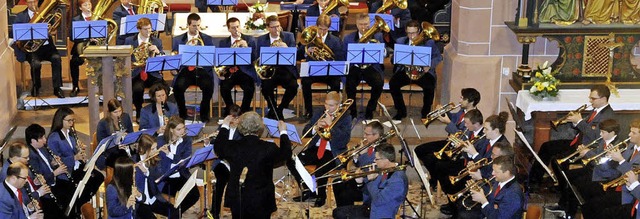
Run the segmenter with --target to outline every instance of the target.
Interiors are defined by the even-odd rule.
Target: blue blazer
[[[108,218],[111,219],[131,219],[133,211],[132,208],[128,208],[119,201],[118,196],[117,190],[113,184],[109,184],[107,187],[106,194],[106,198],[108,214]]]
[[[179,45],[183,45],[187,43],[188,41],[188,37],[186,32],[181,35],[172,38],[172,52],[178,52],[179,50]],[[212,37],[208,35],[201,32],[199,32],[200,37],[203,41],[206,47],[207,46],[214,46],[213,39]],[[214,76],[213,75],[213,71],[212,67],[203,67],[203,68],[210,76],[213,81]]]
[[[307,13],[306,16],[319,16],[320,14],[319,6],[317,3],[312,5],[307,9]],[[330,11],[327,15],[331,16],[332,15],[337,15],[339,18],[340,14],[340,13],[337,6],[334,9]]]
[[[258,50],[256,45],[256,41],[254,37],[248,35],[242,34],[241,39],[245,40],[247,43],[248,47],[252,48],[252,52],[251,59],[252,62],[258,58],[259,57]],[[238,66],[241,71],[246,74],[253,78],[255,82],[259,84],[260,82],[259,78],[257,74],[253,65],[241,65],[239,66]],[[232,43],[230,37],[227,37],[220,40],[218,47],[223,48],[227,48],[231,47]]]
[[[524,196],[520,184],[518,184],[515,178],[506,184],[494,198],[494,195],[498,186],[498,184],[495,180],[492,185],[494,189],[487,197],[489,204],[484,207],[481,210],[484,216],[489,219],[505,219],[509,218],[514,219],[518,219],[522,218],[523,206],[524,200]],[[487,191],[487,186],[485,186],[484,191]]]
[[[42,174],[46,181],[48,185],[53,185],[55,181],[55,177],[53,173],[47,165],[47,162],[50,166],[53,158],[46,149],[42,148],[40,149],[36,149],[32,146],[28,146],[30,151],[29,156],[29,164],[37,174]],[[41,158],[36,150],[38,150],[45,156],[46,160],[44,160]],[[55,170],[52,165],[52,170]],[[65,175],[64,173],[60,175]]]
[[[109,124],[105,118],[104,118],[99,121],[97,128],[97,142],[99,142],[103,139],[110,136],[115,132],[110,130]],[[125,127],[127,133],[132,133],[133,131],[133,127],[132,123],[131,118],[127,113],[122,113],[121,118],[122,116],[122,123]]]
[[[340,38],[331,34],[327,34],[327,36],[324,41],[325,45],[331,49],[335,56],[335,60],[338,61],[344,61],[346,60],[345,51],[346,51],[343,47],[344,45],[340,39]],[[298,49],[299,58],[302,59],[302,57],[306,58],[309,61],[319,61],[307,56],[307,54],[305,54],[305,46],[301,44]]]
[[[121,18],[129,15],[129,12],[121,5],[123,4],[119,4],[114,10],[112,16],[113,20],[116,22],[119,27],[120,28],[124,28],[120,26],[121,24]],[[125,44],[125,39],[131,36],[135,36],[136,34],[134,33],[132,34],[118,35],[116,38],[116,45],[121,45]],[[130,5],[131,9],[133,10],[136,15],[137,13],[137,7]],[[118,33],[119,34],[120,33],[120,29],[119,28]]]
[[[0,186],[0,202],[0,218],[22,219],[26,219],[27,217],[22,207],[22,202],[21,204],[12,190],[8,187],[7,183],[3,179],[2,186]],[[27,192],[23,188],[22,190],[23,202],[29,200],[27,196]]]
[[[349,142],[351,135],[351,116],[345,113],[339,121],[333,127],[330,132],[332,137],[329,141],[332,153],[334,157],[335,157],[345,151]],[[324,108],[322,109],[316,109],[309,123],[304,127],[303,132],[306,133],[309,129],[313,128],[312,126],[317,122],[324,113]],[[311,139],[310,146],[315,147],[320,138],[320,135],[316,135]],[[338,163],[340,162],[336,160]]]
[[[640,197],[640,186],[636,186],[632,191],[628,191],[627,186],[621,186],[625,188],[623,191],[623,196],[630,196],[634,198],[629,204],[631,204],[635,202],[635,199],[639,199]],[[635,219],[640,219],[640,214],[638,214],[636,213]],[[624,202],[623,204],[625,204]]]
[[[442,61],[442,57],[440,52],[434,40],[430,39],[428,39],[420,45],[417,46],[420,46],[427,47],[431,48],[431,67],[428,72],[435,78],[437,77],[435,70],[437,65]],[[409,41],[408,37],[404,36],[397,39],[395,43],[400,44],[408,45]],[[396,72],[400,69],[399,67],[405,65],[394,65],[394,72]]]
[[[68,172],[73,173],[75,161],[74,156],[77,152],[78,148],[76,144],[76,139],[70,135],[72,145],[70,146],[66,139],[60,130],[50,133],[47,142],[48,146],[53,153],[60,157],[62,161],[67,167]],[[61,179],[68,180],[66,174],[61,174],[57,177]]]
[[[125,39],[124,45],[130,45],[135,49],[139,45],[137,33],[136,35],[130,36]],[[151,37],[149,41],[158,48],[161,53],[162,53],[163,49],[161,40],[157,38]],[[135,68],[132,70],[132,74],[131,78],[135,78],[136,77],[142,72],[143,68]],[[162,80],[162,76],[160,72],[147,72],[148,75],[151,76],[155,77]],[[132,54],[131,57],[132,62],[136,61],[135,57]]]
[[[399,207],[404,202],[408,189],[408,180],[405,171],[396,171],[389,174],[386,180],[382,181],[382,174],[372,181],[366,182],[366,188],[370,195],[370,200],[371,205],[370,214],[370,218],[395,218]],[[363,200],[366,204],[369,200]]]
[[[490,143],[488,139],[484,138],[483,139],[478,141],[474,146],[476,146],[476,150],[478,151],[479,155],[474,158],[474,162],[476,162],[483,158],[487,158],[487,160],[491,161],[492,150],[493,144],[487,151],[487,147]],[[482,177],[485,178],[491,178],[492,172],[492,165],[488,165],[480,169]],[[499,142],[504,142],[509,143],[509,142],[503,134],[496,143]]]
[[[408,22],[411,21],[411,16],[410,11],[407,7],[407,9],[401,9],[396,7],[392,9],[391,9],[390,13],[394,18],[398,18],[400,19],[399,23],[399,27],[395,27],[394,28],[394,31],[391,31],[390,34],[393,40],[395,40],[399,38],[399,37],[406,36],[406,34],[405,29]],[[369,13],[374,13],[382,6],[383,2],[384,1],[377,1],[372,3],[371,4],[371,8],[369,8]],[[395,26],[395,22],[394,20],[394,25]]]
[[[169,202],[162,195],[162,189],[164,186],[165,182],[155,183],[155,180],[160,177],[161,177],[164,171],[159,166],[151,167],[147,166],[149,169],[149,176],[146,176],[137,166],[136,177],[136,186],[139,191],[144,194],[144,186],[145,188],[144,182],[147,181],[149,192],[148,190],[149,195],[156,198],[156,200],[165,203]],[[138,201],[143,204],[146,200],[146,198],[143,194],[142,200]]]
[[[172,159],[168,158],[165,153],[160,153],[161,159],[159,163],[161,170],[165,171],[169,171],[171,168],[171,164],[177,164],[181,160],[191,156],[192,152],[192,141],[191,137],[184,136],[182,141],[177,147],[177,151]],[[180,168],[179,171],[182,178],[187,178],[191,175],[187,168]],[[164,140],[164,136],[159,136],[156,140],[158,148],[168,143]]]
[[[595,165],[593,169],[592,176],[592,181],[597,182],[609,181],[614,179],[620,177],[622,173],[617,170],[619,163],[615,161],[609,160],[601,165],[597,160],[593,162]],[[585,158],[589,158],[595,156],[595,155],[604,151],[604,141],[601,140],[599,146],[595,149],[591,150],[585,154]],[[619,139],[614,139],[610,144],[615,144],[619,142]]]
[[[358,43],[359,37],[358,31],[355,31],[343,37],[344,47],[343,46],[344,52],[344,54],[346,54],[348,50],[348,44],[353,43]],[[383,73],[384,75],[382,68],[380,64],[374,64],[370,66],[382,76],[384,76]],[[382,33],[377,33],[372,37],[381,43],[384,43]]]
[[[588,122],[588,119],[591,112],[578,123],[574,128],[578,130],[581,134],[582,140],[582,144],[587,144],[600,137],[599,123],[607,119],[613,118],[615,114],[613,110],[610,105],[605,106],[594,118],[591,122]]]
[[[634,166],[636,166],[640,165],[640,156],[638,155],[637,155],[631,159],[634,149],[635,145],[629,144],[628,149],[622,152],[622,156],[625,158],[625,162],[619,165],[616,169],[622,174],[632,170]],[[629,204],[633,203],[634,199],[629,193],[628,188],[627,190],[626,186],[622,186],[622,204]]]
[[[147,105],[142,108],[140,117],[139,122],[139,130],[145,129],[156,128],[160,127],[160,123],[157,111],[156,110],[155,105],[156,104],[152,103]],[[171,117],[171,116],[179,114],[177,104],[170,102],[166,102],[167,107],[169,112],[164,112],[167,117]]]
[[[281,31],[280,33],[280,37],[283,42],[289,47],[296,47],[295,36],[293,33],[285,31]],[[270,47],[271,43],[270,40],[269,33],[267,33],[257,38],[258,53],[259,54],[261,47]],[[299,76],[296,66],[288,66],[286,67],[297,79]]]
[[[459,131],[465,130],[466,128],[463,122],[458,123],[458,122],[463,115],[464,110],[459,110],[459,111],[455,113],[447,112],[446,114],[451,121],[451,122],[446,125],[445,130],[448,134],[453,134]]]

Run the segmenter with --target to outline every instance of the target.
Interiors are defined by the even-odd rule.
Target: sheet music
[[[295,167],[299,174],[300,174],[301,178],[305,184],[306,184],[310,191],[317,193],[317,186],[315,178],[311,176],[297,156],[295,158]]]
[[[176,194],[174,206],[174,208],[178,208],[181,203],[186,197],[191,190],[195,185],[196,181],[197,172],[198,171],[194,172],[184,185]]]

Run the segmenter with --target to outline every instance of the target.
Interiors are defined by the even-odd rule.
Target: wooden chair
[[[540,206],[536,205],[528,205],[527,208],[526,212],[523,215],[523,219],[541,219],[542,217],[542,211]]]
[[[278,16],[278,20],[280,23],[284,31],[291,31],[292,19],[292,15],[291,11],[285,11],[287,12],[279,13]]]

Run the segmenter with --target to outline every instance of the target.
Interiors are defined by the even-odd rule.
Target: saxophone
[[[254,67],[257,73],[261,80],[268,80],[272,78],[275,74],[275,67],[267,65],[260,65],[260,58],[259,58],[254,61]],[[282,40],[278,39],[271,43],[270,47],[278,47],[279,44],[284,42]]]

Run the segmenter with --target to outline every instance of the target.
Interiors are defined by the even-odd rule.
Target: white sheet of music
[[[309,63],[307,62],[301,62],[300,65],[300,72],[299,70],[300,77],[308,77],[309,75]]]
[[[307,171],[302,163],[296,155],[295,158],[295,167],[299,174],[300,174],[301,178],[305,184],[306,184],[310,191],[318,193],[317,192],[317,185],[315,180]]]
[[[174,206],[176,209],[186,197],[190,191],[195,185],[196,181],[197,172],[198,171],[194,172],[184,185],[176,194]]]

